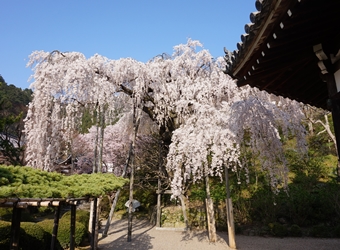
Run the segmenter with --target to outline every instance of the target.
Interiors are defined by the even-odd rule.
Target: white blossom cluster
[[[152,110],[153,118],[160,126],[165,125],[171,120],[174,124],[174,129],[167,159],[167,169],[173,173],[172,188],[175,196],[181,193],[183,183],[189,179],[198,180],[207,175],[222,176],[225,166],[235,171],[247,167],[242,159],[242,148],[247,147],[260,159],[263,170],[268,171],[273,187],[285,182],[284,176],[288,172],[283,152],[281,135],[295,134],[298,138],[298,148],[305,151],[304,129],[300,122],[303,116],[298,103],[286,99],[273,96],[254,88],[244,87],[239,89],[231,78],[223,73],[224,62],[223,58],[213,59],[209,52],[197,41],[189,40],[186,44],[175,46],[173,55],[169,56],[164,55],[158,56],[146,63],[141,63],[129,58],[113,60],[97,55],[87,59],[82,54],[73,52],[63,54],[59,52],[48,53],[44,52],[33,52],[29,65],[34,66],[33,84],[34,98],[30,105],[25,127],[28,141],[27,158],[29,164],[37,168],[48,169],[51,161],[61,147],[60,141],[71,142],[73,134],[79,124],[81,106],[96,105],[113,111],[117,102],[117,92],[125,92],[133,98],[141,109],[146,107]],[[250,140],[245,140],[245,130],[250,136]]]

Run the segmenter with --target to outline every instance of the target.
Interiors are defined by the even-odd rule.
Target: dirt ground
[[[148,221],[144,220],[133,220],[132,242],[127,242],[127,220],[115,220],[112,223],[107,237],[103,238],[100,235],[98,247],[101,250],[117,249],[120,250],[145,250],[149,249],[162,250],[183,250],[181,249],[204,250],[231,249],[227,245],[228,240],[228,236],[226,232],[218,232],[218,240],[215,244],[208,241],[208,236],[206,231],[180,231],[159,229],[150,225]],[[308,238],[286,238],[264,237],[236,235],[236,241],[237,249],[244,250],[279,250],[283,249],[288,250],[340,250],[340,239]]]

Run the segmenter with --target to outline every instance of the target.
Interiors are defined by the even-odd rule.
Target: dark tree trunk
[[[129,200],[130,202],[129,206],[128,221],[128,233],[127,240],[129,243],[132,239],[132,221],[133,213],[132,215],[133,209],[133,193],[134,189],[133,187],[134,183],[134,179],[135,163],[134,164],[135,158],[135,149],[136,139],[140,122],[141,113],[140,112],[137,107],[136,103],[134,103],[133,118],[133,123],[134,127],[132,141],[132,145],[131,156],[129,157],[131,162],[130,167],[131,167],[130,182]]]
[[[103,232],[103,237],[106,237],[109,229],[109,227],[113,217],[116,205],[120,195],[121,189],[118,189],[118,190],[115,195],[115,197],[112,204],[109,215],[108,220],[107,220],[105,228]],[[129,152],[126,161],[126,163],[123,170],[122,177],[125,178],[127,170],[128,165],[130,164],[133,146],[133,144],[131,140]]]

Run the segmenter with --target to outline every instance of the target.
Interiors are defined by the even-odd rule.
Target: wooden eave
[[[258,9],[258,13],[251,13],[251,19],[254,23],[246,25],[245,30],[249,33],[242,36],[243,42],[238,43],[238,50],[226,55],[227,64],[226,73],[236,80],[239,87],[249,85],[271,93],[292,99],[321,108],[328,109],[327,103],[328,95],[327,85],[323,79],[318,63],[318,59],[312,47],[318,44],[322,44],[328,52],[336,55],[337,51],[333,51],[335,41],[340,40],[340,0],[334,0],[259,0],[255,2]]]

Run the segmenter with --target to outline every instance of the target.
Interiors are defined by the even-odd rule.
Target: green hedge
[[[81,210],[76,210],[76,221],[82,223],[86,229],[88,226],[90,216],[90,212],[89,211]],[[67,211],[67,212],[63,214],[62,219],[64,219],[70,221],[71,213],[71,211]]]
[[[12,214],[13,208],[0,208],[0,220],[7,221],[11,222],[12,220]],[[35,222],[35,220],[29,212],[30,211],[24,210],[23,210],[21,214],[21,222]]]
[[[31,222],[21,222],[20,234],[19,239],[19,246],[21,250],[45,250],[50,248],[51,234],[46,233],[40,226],[35,223]],[[10,249],[11,229],[11,223],[6,221],[0,221],[0,249]]]
[[[59,173],[43,171],[31,168],[32,167],[22,167],[6,166],[0,165],[0,197],[3,198],[13,197],[28,198],[58,198],[81,197],[97,197],[104,195],[120,188],[128,183],[128,179],[117,177],[114,174],[100,173],[75,175],[65,176]]]
[[[9,249],[10,247],[10,243],[11,227],[11,223],[6,221],[0,221],[0,249]]]
[[[70,222],[69,218],[62,218],[59,220],[58,233],[57,238],[60,244],[63,248],[68,248],[70,244]],[[75,244],[78,246],[87,235],[87,230],[85,226],[81,223],[76,221],[75,240]],[[50,219],[46,220],[36,223],[43,228],[46,232],[51,234],[53,230],[54,220]]]
[[[54,223],[54,219],[49,219],[37,223],[29,222],[21,222],[21,226],[20,241],[19,243],[22,250],[41,249],[49,249],[51,244],[52,234]],[[0,249],[9,249],[11,224],[10,221],[12,217],[12,213],[11,209],[7,209],[1,208],[0,213],[1,220],[0,221]],[[71,212],[67,211],[62,217],[59,221],[57,244],[57,249],[68,248],[70,243],[70,220]],[[81,243],[84,238],[88,236],[87,230],[90,214],[88,211],[82,210],[76,210],[76,223],[75,244],[78,245]]]
[[[23,229],[25,233],[20,235],[20,239],[19,246],[24,250],[45,250],[50,248],[51,236],[52,235],[44,231],[42,227],[35,223],[31,222],[22,222],[21,224],[21,228]]]

